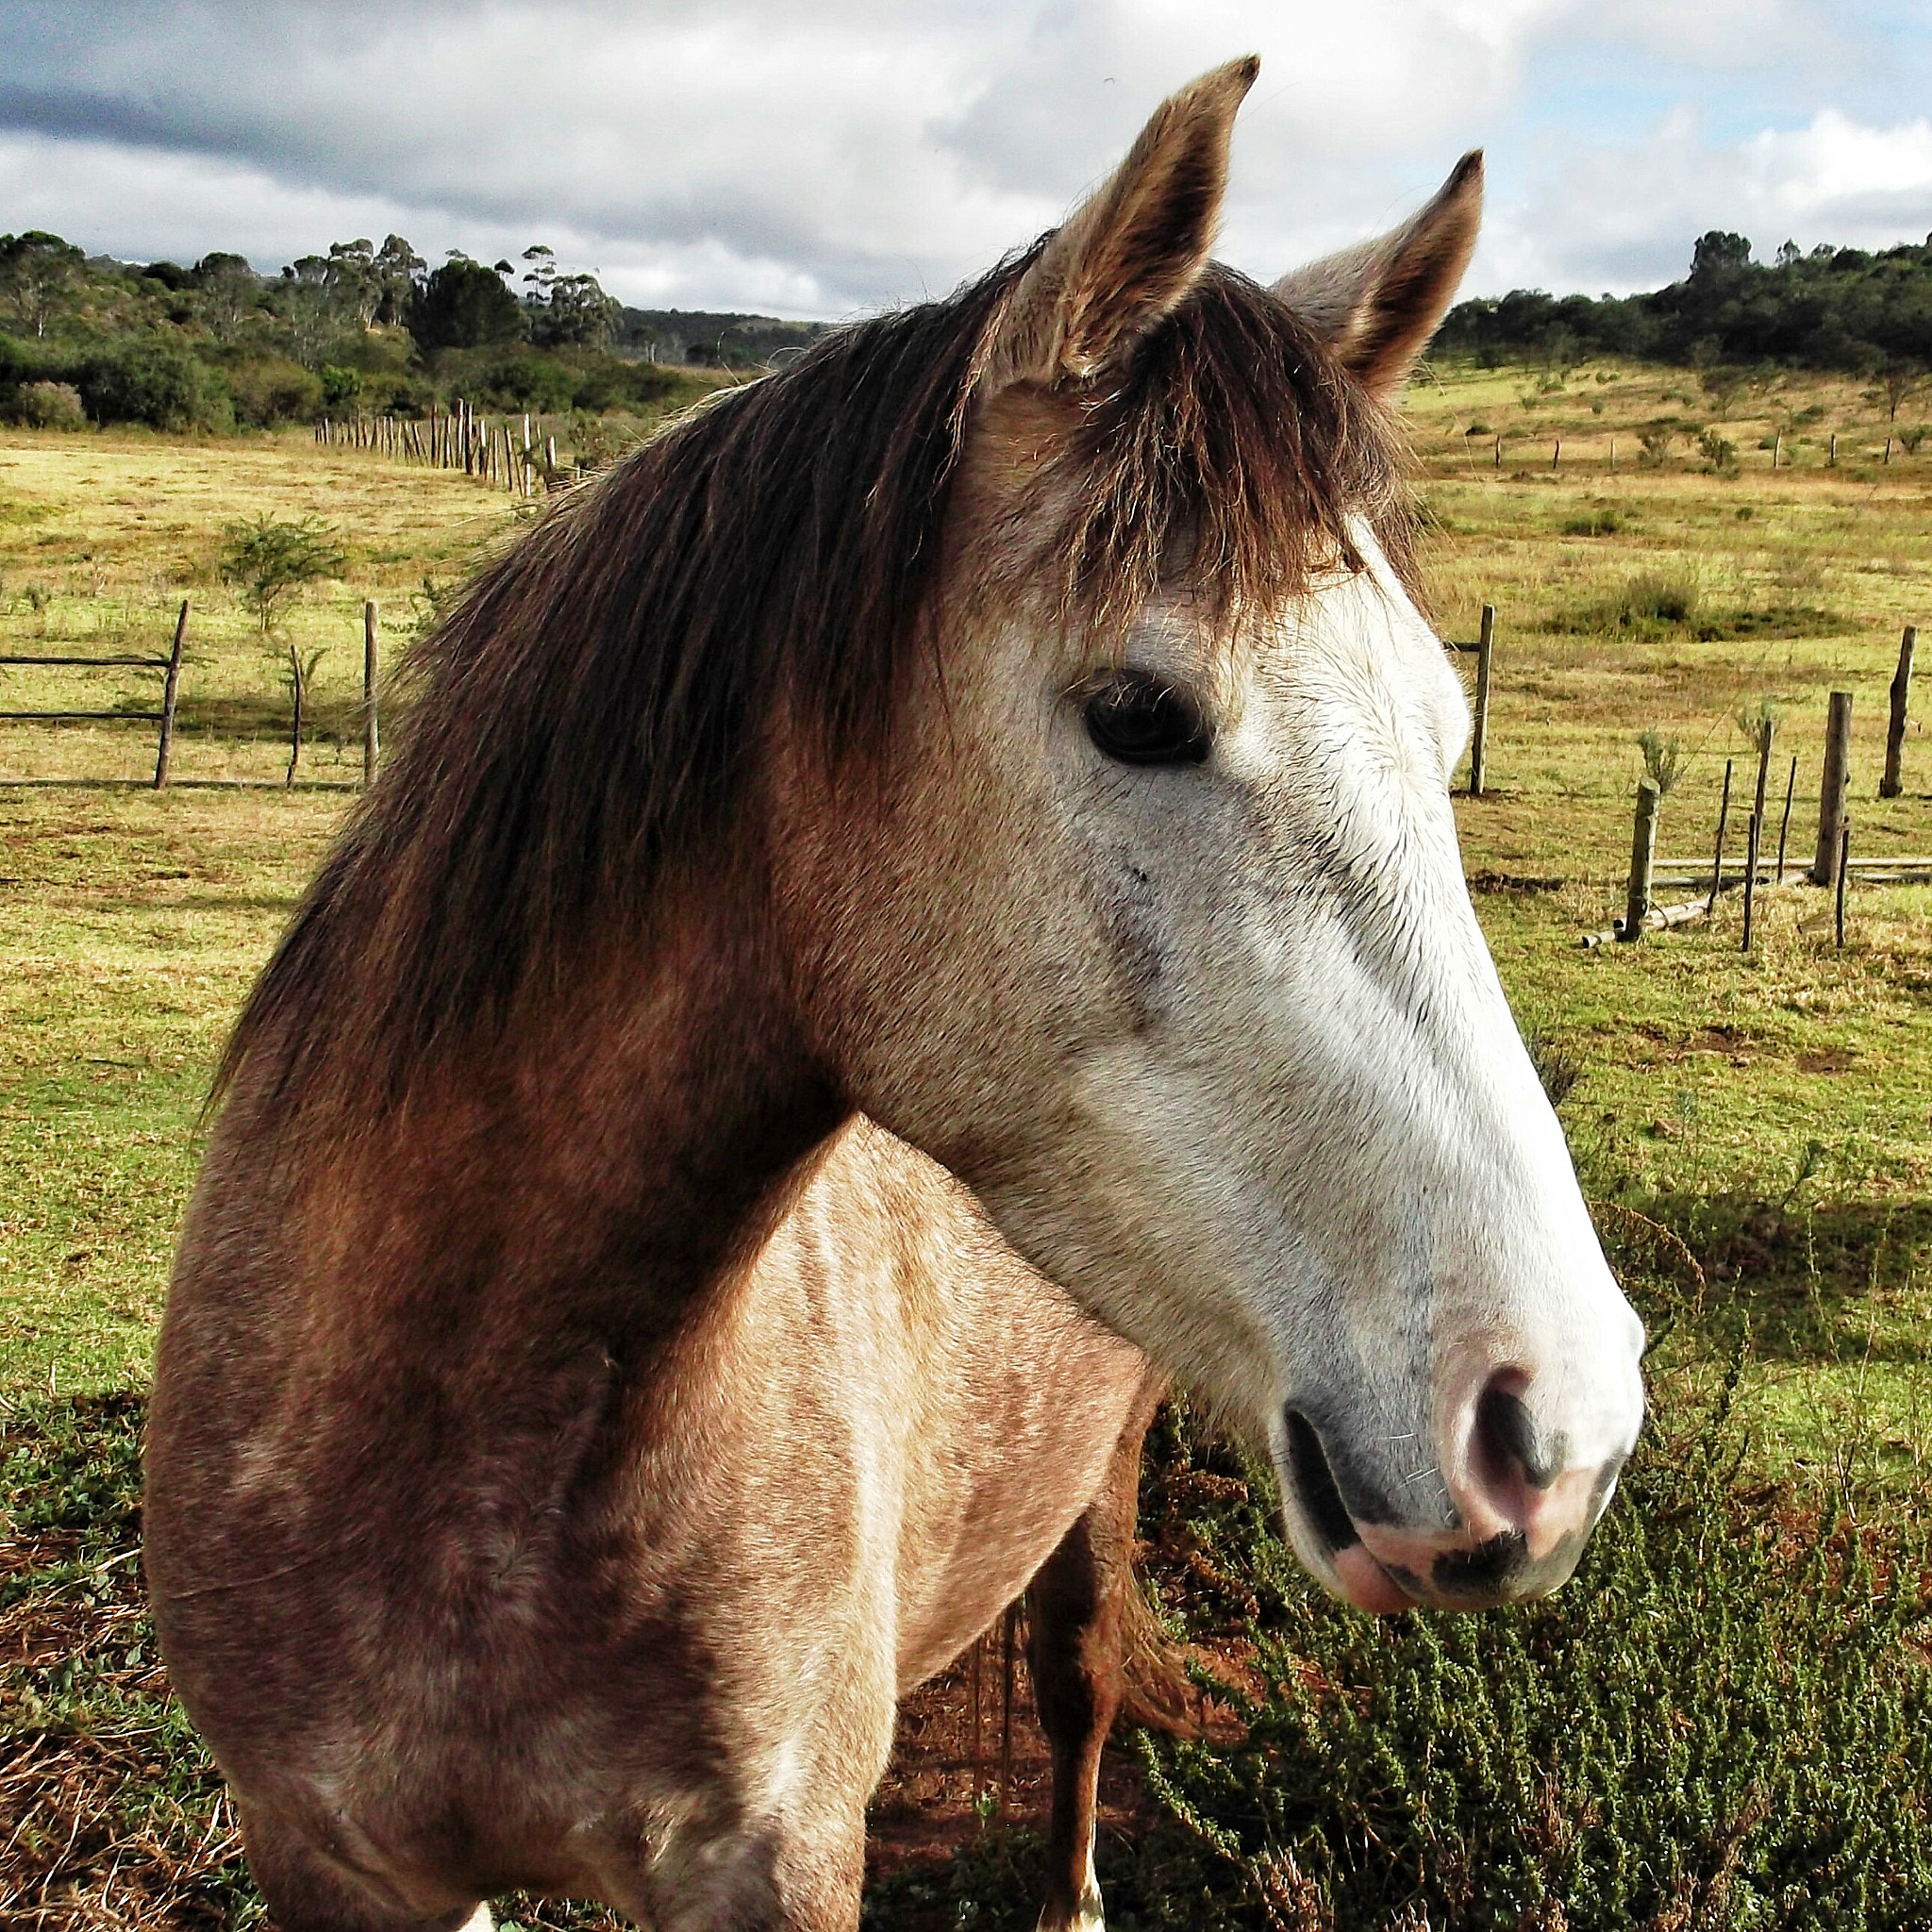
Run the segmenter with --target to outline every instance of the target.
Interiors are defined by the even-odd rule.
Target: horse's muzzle
[[[1561,1439],[1544,1436],[1513,1389],[1490,1390],[1470,1408],[1467,1439],[1453,1445],[1443,1463],[1455,1521],[1441,1529],[1393,1523],[1386,1507],[1350,1507],[1314,1424],[1293,1408],[1284,1412],[1287,1451],[1284,1483],[1318,1546],[1318,1574],[1357,1608],[1383,1615],[1419,1606],[1455,1609],[1481,1608],[1546,1595],[1567,1580],[1607,1502],[1628,1446],[1592,1468],[1568,1467]]]

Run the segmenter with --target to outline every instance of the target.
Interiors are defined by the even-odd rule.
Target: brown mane
[[[559,984],[577,943],[636,919],[662,859],[699,841],[744,787],[754,749],[782,708],[812,734],[828,770],[847,766],[884,738],[909,658],[924,644],[949,492],[990,332],[1034,250],[949,297],[842,329],[790,368],[699,408],[575,496],[487,572],[409,663],[413,710],[402,746],[334,849],[242,1013],[217,1076],[216,1100],[252,1058],[287,1101],[330,1091],[376,1109],[399,1104],[425,1063],[498,1032],[527,988]],[[1286,306],[1236,273],[1214,267],[1116,374],[1075,398],[1077,426],[1039,480],[1036,503],[1066,508],[1023,519],[1029,589],[1062,622],[1114,637],[1175,568],[1222,622],[1277,601],[1321,559],[1351,556],[1344,517],[1366,512],[1400,555],[1406,546],[1389,419]]]

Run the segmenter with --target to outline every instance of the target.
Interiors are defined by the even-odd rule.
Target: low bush
[[[1655,1427],[1573,1583],[1557,1597],[1525,1608],[1458,1618],[1412,1613],[1379,1625],[1326,1601],[1303,1585],[1260,1513],[1210,1530],[1223,1566],[1240,1565],[1265,1607],[1253,1633],[1263,1692],[1240,1704],[1247,1738],[1236,1748],[1142,1740],[1148,1780],[1170,1823],[1144,1846],[1135,1884],[1144,1924],[1199,1928],[1441,1926],[1605,1932],[1626,1927],[1869,1931],[1924,1925],[1932,1916],[1932,1678],[1922,1647],[1931,1619],[1923,1533],[1861,1531],[1832,1514],[1807,1523],[1789,1498],[1741,1499],[1733,1489],[1739,1446],[1723,1400],[1679,1433]]]
[[[1604,508],[1586,512],[1565,520],[1560,527],[1561,534],[1568,536],[1593,537],[1617,534],[1626,527],[1625,519],[1613,509]]]
[[[80,392],[72,384],[42,380],[22,384],[18,391],[15,408],[20,421],[28,427],[71,431],[85,428],[87,418]]]
[[[275,358],[243,363],[228,375],[236,418],[246,425],[266,427],[281,424],[309,422],[324,412],[325,384],[315,374],[291,359]]]
[[[90,414],[102,423],[139,424],[164,430],[228,427],[233,420],[232,407],[219,377],[187,350],[163,342],[138,340],[101,354],[88,362],[80,375],[80,390]]]
[[[1579,615],[1579,628],[1588,630],[1648,632],[1687,623],[1698,610],[1701,590],[1694,576],[1687,573],[1644,572],[1628,578],[1622,587],[1587,606]]]

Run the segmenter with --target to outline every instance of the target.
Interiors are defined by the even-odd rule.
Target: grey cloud
[[[1401,218],[1466,146],[1489,141],[1495,160],[1497,232],[1478,260],[1478,278],[1597,288],[1674,274],[1700,221],[1650,175],[1616,177],[1578,126],[1548,152],[1531,148],[1519,117],[1524,78],[1539,48],[1586,34],[1661,49],[1682,9],[1657,0],[1198,0],[1184,11],[1138,0],[829,0],[808,10],[783,0],[633,0],[243,4],[239,0],[84,0],[0,11],[0,226],[25,225],[21,209],[91,245],[160,254],[242,244],[258,260],[278,259],[391,223],[433,255],[453,244],[492,255],[541,238],[633,299],[842,314],[948,286],[1048,225],[1115,159],[1162,92],[1232,53],[1260,50],[1265,68],[1239,132],[1224,252],[1264,275]],[[1676,75],[1702,60],[1715,88],[1728,68],[1801,58],[1826,21],[1822,0],[1716,0],[1671,50]]]

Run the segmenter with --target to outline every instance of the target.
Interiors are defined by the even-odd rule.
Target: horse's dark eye
[[[1202,762],[1208,755],[1211,739],[1207,724],[1189,697],[1160,677],[1147,672],[1124,671],[1109,676],[1087,700],[1084,716],[1091,738],[1099,750],[1115,760],[1134,766]]]

